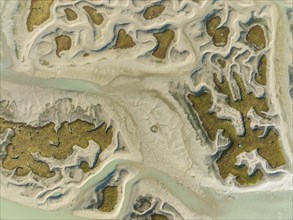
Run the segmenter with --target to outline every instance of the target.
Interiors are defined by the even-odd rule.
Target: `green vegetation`
[[[104,212],[110,212],[114,210],[116,203],[117,205],[118,199],[118,187],[116,186],[108,186],[104,188],[103,193],[103,200],[102,205],[97,209]]]
[[[221,18],[218,16],[214,17],[213,17],[208,20],[206,26],[207,32],[210,37],[212,37],[213,43],[216,47],[223,47],[227,44],[228,38],[229,32],[230,34],[230,30],[228,27],[224,26],[223,26],[219,28],[217,27],[219,26],[221,22]]]
[[[123,29],[120,29],[118,33],[118,37],[116,43],[114,47],[116,49],[127,49],[135,46],[136,45],[131,36],[125,33],[127,32]]]
[[[0,124],[2,129],[9,128],[13,130],[14,134],[11,139],[11,143],[6,147],[7,154],[2,163],[4,169],[12,170],[16,169],[16,175],[21,176],[27,175],[30,171],[42,177],[50,177],[54,176],[54,172],[51,172],[47,164],[43,162],[37,161],[33,158],[32,153],[40,153],[41,156],[46,157],[52,157],[59,160],[66,158],[73,153],[72,146],[77,145],[82,148],[87,148],[89,140],[93,140],[101,147],[101,151],[105,150],[112,140],[113,133],[111,128],[106,132],[107,125],[104,123],[100,128],[95,128],[94,124],[79,120],[70,123],[66,122],[63,122],[57,133],[54,128],[56,126],[52,123],[49,123],[42,127],[34,127],[21,123],[6,121],[0,117]],[[82,163],[80,168],[86,171],[88,169],[86,164]]]
[[[56,55],[60,58],[60,52],[63,51],[69,50],[71,47],[72,41],[71,43],[71,38],[69,36],[63,35],[61,35],[55,38],[55,42],[57,47],[56,51]]]
[[[155,33],[154,36],[157,39],[158,43],[158,44],[152,55],[160,59],[165,59],[168,49],[170,46],[175,37],[175,34],[173,30],[169,29],[166,30],[160,33]]]
[[[163,4],[159,4],[157,5],[151,6],[147,8],[143,15],[143,16],[146,20],[150,20],[158,17],[162,14],[165,9],[165,6]]]
[[[67,19],[67,20],[72,21],[77,19],[77,14],[72,9],[68,8],[67,7],[64,11],[66,15]]]
[[[27,28],[29,32],[32,32],[34,30],[34,26],[38,26],[50,18],[50,9],[54,1],[55,0],[31,0],[31,3],[30,12],[27,19]]]
[[[99,13],[96,12],[96,9],[93,8],[89,6],[84,6],[83,8],[88,14],[92,21],[95,25],[100,25],[102,24],[104,20],[103,16]]]
[[[249,152],[255,149],[257,149],[260,156],[267,160],[272,169],[282,165],[286,163],[284,155],[277,134],[272,128],[268,133],[266,137],[260,138],[260,137],[264,131],[261,129],[252,130],[250,127],[250,120],[246,115],[252,106],[257,113],[257,114],[261,115],[261,111],[265,112],[269,110],[266,98],[256,98],[252,93],[248,94],[241,78],[235,73],[234,77],[241,91],[241,100],[234,101],[228,83],[225,78],[224,78],[222,83],[218,81],[214,74],[214,83],[219,91],[227,96],[227,104],[240,112],[243,118],[245,130],[245,135],[241,136],[237,135],[236,131],[229,120],[222,120],[217,118],[216,113],[207,112],[213,103],[212,97],[208,91],[205,91],[198,95],[188,95],[189,100],[191,101],[202,123],[202,126],[207,133],[210,140],[214,141],[216,137],[217,129],[223,129],[223,136],[230,140],[230,146],[223,153],[217,161],[221,177],[225,179],[228,175],[230,173],[234,175],[239,183],[244,185],[249,184],[254,184],[263,178],[262,170],[257,170],[253,175],[249,176],[247,173],[247,166],[242,166],[240,167],[235,165],[237,156],[243,152]]]
[[[263,29],[262,28],[260,25],[256,25],[252,27],[251,27],[246,36],[246,39],[249,45],[253,46],[255,49],[260,50],[264,49],[266,45],[266,41]]]

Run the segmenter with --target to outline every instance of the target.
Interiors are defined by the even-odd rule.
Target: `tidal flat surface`
[[[102,0],[88,1],[46,0],[18,1],[1,1],[1,43],[0,98],[0,142],[1,218],[6,219],[178,219],[293,219],[292,206],[292,139],[292,100],[289,93],[293,42],[291,36],[293,21],[291,1],[234,1],[182,0],[178,1]]]

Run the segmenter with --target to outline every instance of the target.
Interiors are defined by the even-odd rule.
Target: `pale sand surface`
[[[62,121],[73,120],[69,115],[78,108],[83,109],[81,117],[97,124],[103,120],[114,129],[113,141],[107,150],[101,154],[99,167],[86,175],[74,170],[76,177],[70,178],[65,171],[70,166],[78,163],[74,160],[55,168],[61,169],[61,179],[35,182],[32,174],[20,179],[13,177],[11,171],[1,173],[1,218],[41,219],[80,219],[72,216],[72,211],[75,215],[104,219],[122,219],[130,213],[137,196],[151,192],[156,197],[172,206],[186,219],[236,219],[244,216],[248,219],[288,218],[292,217],[292,120],[292,102],[288,93],[288,65],[292,65],[292,39],[283,36],[290,36],[287,12],[292,7],[289,1],[228,1],[216,2],[213,6],[212,1],[181,1],[167,2],[164,10],[157,20],[145,20],[142,15],[145,5],[141,0],[132,5],[131,1],[107,1],[105,8],[100,0],[90,4],[97,5],[105,21],[98,25],[91,24],[88,16],[83,10],[85,3],[72,2],[64,0],[52,5],[50,18],[31,32],[27,32],[26,21],[29,5],[23,1],[8,1],[1,5],[1,16],[8,21],[1,24],[2,29],[1,48],[1,99],[11,103],[11,114],[0,115],[8,119],[40,126],[43,122],[39,116],[47,110],[46,105],[52,106],[52,119],[58,126]],[[215,106],[220,109],[217,113],[218,117],[229,118],[238,133],[244,132],[238,113],[223,106],[223,98],[213,87],[212,72],[226,75],[233,71],[241,72],[244,82],[252,92],[259,96],[266,94],[270,102],[270,114],[274,116],[266,126],[273,126],[278,131],[287,162],[284,166],[274,169],[262,162],[263,158],[257,157],[255,162],[264,172],[264,179],[256,185],[242,187],[230,175],[226,180],[222,180],[210,156],[218,150],[217,144],[209,144],[192,116],[184,95],[198,90],[203,86],[209,88],[216,99]],[[105,184],[116,184],[120,191],[115,209],[110,214],[84,208],[96,188],[106,180]],[[260,18],[261,25],[270,29],[267,33],[267,47],[263,52],[256,51],[244,43],[241,30],[248,29],[250,19],[252,15]],[[215,48],[211,39],[206,33],[203,21],[207,13],[211,14],[223,8],[217,12],[222,18],[221,24],[230,28],[230,36],[226,46]],[[265,88],[251,81],[249,77],[260,53],[266,53],[269,65],[268,84]],[[174,30],[175,36],[166,52],[166,58],[160,60],[152,55],[158,42],[153,34],[161,32],[164,25]],[[114,49],[119,29],[117,23],[131,23],[122,27],[135,43],[133,47],[126,49]],[[60,52],[60,57],[56,56],[55,37],[65,34],[71,37],[72,41],[71,47]],[[220,57],[226,57],[227,67],[224,72],[212,63],[215,50]],[[67,21],[63,10],[68,7],[74,8],[78,16],[75,21]],[[32,182],[41,187],[26,188],[21,184]],[[55,192],[64,195],[58,200],[51,200]],[[154,210],[164,213],[163,207],[157,206]],[[239,96],[238,90],[233,87],[235,97]],[[125,170],[126,174],[118,175],[118,170]],[[58,108],[58,100],[66,106]],[[228,11],[228,4],[236,10]],[[129,22],[130,15],[135,18]],[[116,176],[110,178],[112,171]],[[48,158],[48,163],[52,164],[52,160]]]

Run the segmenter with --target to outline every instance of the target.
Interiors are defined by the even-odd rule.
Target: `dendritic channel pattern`
[[[194,94],[189,94],[188,97],[201,122],[201,126],[204,130],[207,136],[212,142],[216,141],[219,135],[229,140],[224,149],[218,150],[216,156],[216,162],[221,178],[226,179],[231,174],[236,177],[237,182],[243,185],[254,184],[261,180],[264,175],[260,167],[256,167],[252,173],[248,173],[248,167],[244,164],[237,164],[237,156],[244,152],[250,152],[257,150],[258,155],[265,159],[271,168],[276,168],[284,165],[286,161],[279,138],[278,132],[273,126],[269,127],[252,127],[250,114],[253,112],[260,118],[266,120],[270,120],[268,115],[269,107],[269,99],[264,95],[258,98],[253,92],[248,90],[242,75],[234,71],[230,71],[227,80],[226,74],[218,76],[215,71],[213,74],[213,88],[218,93],[225,96],[225,103],[230,108],[237,111],[241,116],[244,131],[241,135],[236,130],[229,118],[219,118],[214,107],[215,102],[212,89],[204,86]],[[229,28],[225,26],[217,28],[221,21],[219,15],[208,19],[206,26],[206,31],[211,38],[215,47],[222,47],[226,46],[229,36]],[[250,28],[246,34],[246,45],[257,52],[265,49],[266,43],[265,33],[261,25],[255,24]],[[256,68],[258,70],[251,78],[256,85],[265,87],[267,82],[267,58],[264,53],[260,58]],[[225,71],[228,70],[226,61],[219,58],[216,63]],[[234,89],[238,90],[240,96],[236,98],[231,85],[234,80]]]

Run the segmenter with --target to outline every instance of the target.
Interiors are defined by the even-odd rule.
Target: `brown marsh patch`
[[[165,59],[166,57],[167,52],[171,44],[175,37],[175,33],[173,30],[169,29],[166,30],[160,33],[155,33],[153,34],[156,39],[157,39],[158,43],[158,44],[152,55],[160,59]]]
[[[162,14],[165,9],[165,6],[163,4],[159,4],[157,5],[151,6],[147,8],[143,15],[143,16],[146,20],[150,20],[158,17]]]
[[[217,61],[223,69],[224,68],[226,67],[226,61],[222,59],[217,59]]]
[[[263,28],[259,25],[254,25],[256,26],[251,27],[248,32],[246,36],[246,39],[249,45],[253,46],[255,49],[260,50],[264,49],[266,45],[266,41],[264,32]]]
[[[116,186],[106,186],[103,190],[103,201],[100,207],[98,207],[98,210],[105,212],[109,212],[113,211],[115,207],[118,202],[118,187]]]
[[[61,35],[57,37],[56,36],[55,40],[57,48],[56,50],[56,54],[60,59],[60,52],[68,50],[71,48],[71,43],[72,45],[71,38],[69,36],[63,35]]]
[[[228,81],[227,81],[224,76],[223,81],[221,84],[217,79],[215,75],[214,76],[214,82],[220,92],[226,95],[227,95],[227,101],[228,105],[242,113],[243,115],[247,114],[251,107],[253,107],[256,112],[257,112],[260,116],[262,111],[266,113],[269,109],[268,104],[268,100],[265,98],[259,98],[255,97],[253,93],[248,93],[244,84],[242,80],[238,75],[239,74],[234,74],[234,78],[236,81],[241,92],[241,100],[234,101],[233,98],[229,85]]]
[[[96,12],[96,9],[89,6],[84,6],[83,8],[88,14],[92,21],[95,25],[101,25],[103,23],[104,19],[104,18],[101,14]]]
[[[263,55],[260,60],[258,66],[258,73],[257,73],[255,78],[256,82],[262,85],[266,85],[267,69],[267,59],[265,55]]]
[[[66,13],[67,20],[72,21],[77,19],[77,15],[75,11],[69,8],[65,8],[67,9],[64,9],[65,15]]]
[[[213,43],[216,47],[223,47],[227,44],[228,38],[229,32],[230,34],[230,30],[228,27],[224,26],[218,28],[221,22],[221,17],[217,16],[210,18],[207,22],[206,26],[207,32],[210,37],[212,37]]]
[[[118,33],[118,37],[116,43],[114,47],[114,49],[127,49],[135,46],[136,45],[131,36],[127,34],[125,30],[124,29],[120,29]]]
[[[155,213],[151,215],[151,220],[168,220],[168,218],[164,215],[162,215],[160,214]]]
[[[50,9],[54,1],[55,0],[31,0],[30,12],[29,13],[27,20],[27,28],[29,32],[32,32],[34,30],[34,26],[38,26],[50,18]]]
[[[262,171],[258,169],[253,175],[248,175],[246,166],[236,166],[235,164],[237,160],[236,157],[243,152],[250,152],[253,150],[257,149],[260,156],[267,160],[272,169],[278,167],[286,163],[282,148],[279,141],[278,134],[271,128],[265,137],[260,137],[264,131],[263,129],[258,129],[252,130],[250,127],[250,120],[247,116],[247,113],[252,106],[258,114],[261,115],[261,110],[265,112],[269,110],[266,98],[256,98],[252,93],[248,94],[245,86],[240,77],[236,73],[234,77],[241,91],[241,100],[234,101],[227,81],[224,77],[223,82],[219,82],[214,74],[214,83],[219,91],[227,96],[227,104],[240,112],[243,118],[245,130],[245,134],[243,136],[239,136],[229,120],[218,119],[215,112],[208,112],[213,103],[212,96],[208,91],[204,91],[197,95],[188,95],[189,100],[192,102],[194,108],[197,113],[199,118],[202,123],[202,126],[210,140],[215,141],[218,129],[223,129],[223,136],[229,139],[230,143],[228,149],[225,150],[216,162],[218,166],[221,177],[225,179],[230,174],[234,175],[239,183],[244,185],[257,183],[263,176]]]
[[[81,162],[79,168],[80,166],[80,170],[81,168],[84,173],[88,173],[91,169],[90,166],[87,161],[83,161]]]
[[[110,143],[111,143],[113,134],[112,129],[106,130],[107,126],[105,123],[101,126],[97,128],[93,124],[81,120],[77,120],[71,123],[63,122],[57,132],[54,129],[55,125],[53,123],[49,123],[41,127],[34,127],[22,123],[6,121],[0,117],[0,127],[5,128],[9,128],[13,130],[14,134],[11,139],[11,143],[6,147],[7,154],[4,159],[2,165],[4,169],[11,170],[16,170],[16,175],[21,176],[26,176],[30,171],[42,177],[50,177],[54,176],[54,172],[50,171],[48,165],[43,162],[37,161],[33,158],[32,153],[39,153],[43,157],[52,157],[59,160],[66,158],[73,153],[73,146],[76,145],[82,148],[87,148],[89,140],[96,142],[101,147],[101,151],[105,150]],[[86,164],[81,166],[81,169],[85,170],[87,169]]]

